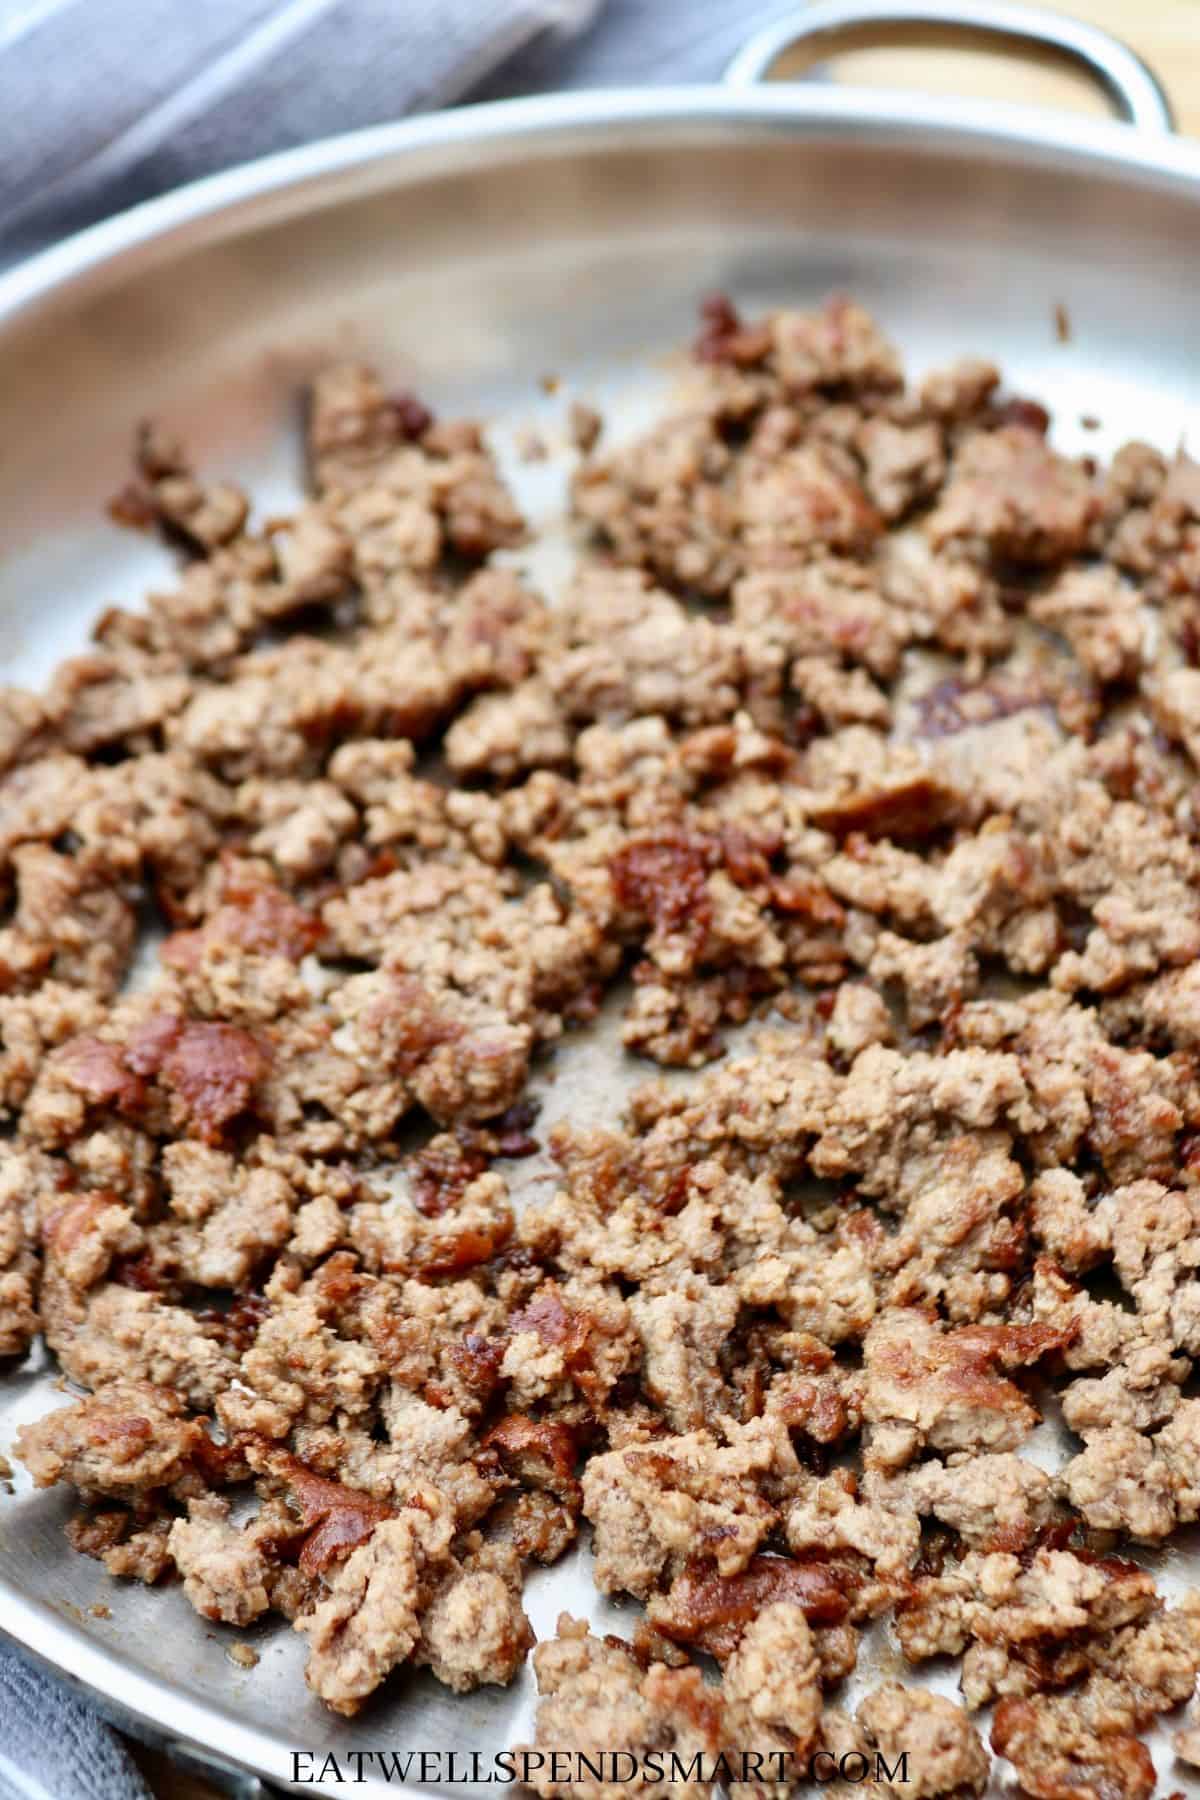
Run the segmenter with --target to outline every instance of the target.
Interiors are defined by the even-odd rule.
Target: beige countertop
[[[1107,104],[1084,77],[1068,72],[1057,59],[988,48],[968,38],[934,41],[934,34],[923,34],[920,43],[912,42],[912,34],[897,33],[889,44],[847,52],[829,66],[838,79],[943,94],[964,94],[993,99],[1019,99],[1024,104],[1061,106],[1102,115]],[[1157,74],[1173,103],[1181,132],[1200,134],[1200,0],[1078,0],[1059,9],[1109,30],[1137,51]],[[780,72],[791,72],[785,60]]]

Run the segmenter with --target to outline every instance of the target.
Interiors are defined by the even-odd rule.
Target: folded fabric
[[[285,147],[457,100],[500,65],[536,40],[578,32],[594,15],[600,0],[204,0],[0,0],[0,238],[7,259],[196,176]]]
[[[150,1793],[128,1753],[104,1722],[60,1683],[44,1675],[14,1650],[0,1649],[0,1795],[5,1800],[151,1800]]]

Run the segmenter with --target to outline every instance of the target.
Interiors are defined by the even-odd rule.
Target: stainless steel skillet
[[[670,375],[661,354],[687,334],[697,294],[726,288],[749,308],[850,290],[878,313],[916,368],[972,350],[1001,359],[1014,386],[1049,399],[1063,445],[1105,452],[1131,434],[1169,446],[1200,425],[1200,361],[1193,350],[1200,237],[1200,147],[1172,140],[1163,96],[1137,60],[1097,32],[1013,7],[992,7],[975,22],[1056,45],[1089,66],[1133,124],[1099,124],[1014,109],[755,82],[784,44],[850,20],[895,20],[895,9],[821,5],[746,48],[723,87],[631,91],[513,102],[417,120],[327,142],[215,178],[86,233],[0,280],[0,655],[6,678],[39,683],[103,607],[171,577],[163,554],[106,522],[103,503],[123,478],[131,423],[152,412],[183,433],[201,461],[248,481],[265,511],[286,502],[298,485],[293,408],[299,381],[334,352],[357,350],[418,385],[438,410],[489,413],[503,449],[529,424],[556,439],[569,392],[598,401],[628,430],[650,413]],[[302,1644],[285,1629],[252,1637],[262,1660],[248,1672],[227,1659],[229,1636],[205,1625],[176,1593],[118,1587],[64,1545],[60,1497],[32,1496],[18,1473],[16,1494],[0,1498],[0,1627],[140,1727],[215,1763],[287,1783],[294,1751],[365,1749],[492,1750],[529,1734],[531,1683],[458,1701],[426,1678],[407,1683],[352,1725],[330,1720],[302,1687]],[[562,1055],[544,1113],[611,1115],[636,1074],[589,1037]],[[562,1606],[601,1614],[583,1560],[533,1579],[527,1604],[541,1636]],[[19,1423],[60,1401],[47,1366],[34,1360],[0,1382],[0,1452]],[[562,504],[563,459],[527,465],[512,457],[513,482],[552,540]],[[901,14],[919,20],[958,17],[930,0]],[[1056,305],[1073,321],[1069,343],[1054,333]],[[558,566],[551,549],[538,571],[553,590]]]

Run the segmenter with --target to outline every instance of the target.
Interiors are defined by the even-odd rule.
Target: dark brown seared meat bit
[[[508,1243],[512,1234],[511,1220],[502,1218],[482,1226],[469,1225],[456,1230],[452,1228],[429,1239],[420,1256],[420,1264],[425,1273],[433,1275],[455,1274],[490,1262]]]
[[[221,1022],[185,1022],[164,1056],[161,1068],[162,1078],[180,1094],[199,1137],[216,1142],[225,1127],[248,1110],[256,1087],[268,1070],[268,1056],[259,1041],[245,1030]]]
[[[705,299],[700,306],[701,327],[693,346],[693,355],[701,362],[752,365],[763,360],[771,346],[770,332],[764,327],[745,325],[731,299],[726,294],[714,294]]]
[[[502,1340],[488,1338],[473,1332],[467,1332],[459,1343],[452,1344],[448,1351],[450,1363],[470,1392],[484,1400],[489,1398],[499,1383],[505,1345]]]
[[[614,888],[619,904],[629,912],[652,923],[657,931],[670,932],[694,925],[702,935],[708,920],[707,877],[713,862],[711,847],[702,840],[667,839],[659,840],[639,840],[625,846],[613,857],[611,866]]]
[[[567,1426],[514,1414],[499,1421],[486,1432],[481,1442],[483,1451],[494,1451],[503,1466],[532,1488],[544,1488],[564,1499],[574,1499],[579,1489],[574,1472],[577,1459],[576,1434]]]
[[[686,930],[703,940],[711,921],[711,903],[707,886],[709,874],[722,869],[737,886],[748,887],[771,883],[771,859],[780,849],[779,841],[732,827],[717,834],[668,832],[652,838],[637,838],[621,847],[609,861],[615,896],[624,911],[652,925],[655,938]],[[786,901],[790,889],[780,883]]]
[[[146,1096],[144,1084],[123,1053],[123,1047],[91,1036],[81,1036],[68,1041],[57,1054],[56,1062],[65,1080],[92,1105],[111,1108],[135,1115]]]
[[[410,1191],[413,1204],[425,1217],[437,1218],[453,1210],[470,1184],[488,1168],[488,1155],[468,1142],[444,1133],[439,1135],[413,1159]]]
[[[299,1549],[298,1566],[305,1575],[320,1574],[368,1539],[378,1523],[395,1515],[394,1508],[368,1494],[316,1474],[296,1458],[275,1451],[267,1456],[266,1467],[288,1488],[300,1513],[300,1528],[305,1534]]]
[[[290,899],[282,890],[265,885],[228,888],[222,903],[201,928],[172,934],[164,943],[161,953],[164,962],[184,970],[196,968],[208,946],[226,945],[261,955],[278,955],[297,962],[318,944],[323,930],[320,920]]]
[[[863,1576],[849,1559],[799,1561],[767,1553],[753,1557],[745,1569],[731,1576],[720,1576],[709,1563],[694,1561],[676,1578],[667,1595],[653,1599],[650,1606],[651,1621],[665,1636],[722,1659],[734,1652],[745,1625],[770,1605],[783,1600],[801,1608],[812,1625],[836,1625],[845,1620]]]
[[[811,811],[812,823],[841,837],[857,833],[869,838],[889,838],[903,842],[919,841],[936,835],[954,813],[955,798],[940,782],[930,777],[918,776],[903,784],[849,796],[817,805]]]

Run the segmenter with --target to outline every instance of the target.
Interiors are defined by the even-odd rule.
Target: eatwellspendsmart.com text
[[[452,1786],[527,1785],[547,1779],[556,1784],[596,1781],[626,1785],[650,1782],[686,1786],[717,1781],[731,1788],[750,1782],[807,1780],[819,1785],[838,1780],[855,1785],[870,1782],[908,1783],[908,1752],[897,1753],[890,1765],[881,1752],[848,1751],[839,1756],[823,1749],[801,1757],[787,1750],[682,1755],[673,1751],[526,1749],[499,1752],[353,1749],[334,1752],[292,1750],[291,1780],[297,1784],[386,1782]]]

